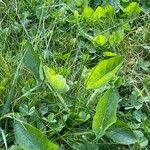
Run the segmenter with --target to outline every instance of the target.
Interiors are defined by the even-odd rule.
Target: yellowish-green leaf
[[[103,52],[103,55],[108,57],[117,56],[117,54],[109,51],[105,51],[107,52]]]
[[[65,77],[64,79],[62,75],[56,74],[54,70],[46,66],[44,66],[44,70],[46,78],[49,83],[55,91],[60,92],[67,92],[69,89],[69,87],[66,82],[66,81]]]
[[[112,124],[116,122],[117,119],[116,114],[118,104],[119,100],[119,96],[117,91],[113,89],[109,89],[109,91],[108,89],[100,99],[98,102],[97,106],[96,107],[96,112],[93,118],[93,121],[92,128],[97,137],[102,137],[105,133],[105,132]]]
[[[88,6],[84,8],[82,15],[83,18],[87,20],[90,19],[94,12],[94,10],[90,7]]]
[[[106,36],[102,35],[99,35],[93,38],[93,42],[99,44],[101,46],[103,46],[107,41],[107,40]]]
[[[74,12],[74,16],[77,20],[78,19],[80,15],[78,11],[76,9]]]
[[[136,17],[134,16],[140,15],[138,14],[142,11],[141,10],[137,2],[133,2],[128,5],[130,6],[128,6],[123,10],[125,14],[126,14],[131,17]]]
[[[3,92],[5,89],[6,88],[0,85],[0,92]]]
[[[119,44],[124,38],[124,31],[120,29],[116,31],[115,31],[110,35],[109,40],[110,45],[112,45]]]
[[[94,12],[92,16],[92,20],[95,21],[96,21],[102,17],[105,17],[105,9],[102,7],[98,6]]]
[[[117,57],[112,57],[112,58],[101,61],[91,70],[87,76],[86,81],[85,79],[85,84],[87,89],[96,89],[102,86],[112,79],[115,74],[121,66],[122,65],[123,57],[121,56],[115,56]]]
[[[107,4],[104,8],[105,10],[105,14],[108,18],[112,19],[114,16],[114,11],[115,13],[113,6],[112,6],[108,4],[108,6]]]
[[[58,146],[47,139],[46,135],[45,135],[36,128],[28,124],[20,124],[19,122],[15,122],[14,126],[14,130],[15,138],[18,145],[19,143],[19,146],[25,150],[58,150]]]
[[[4,57],[0,54],[0,69],[1,75],[5,77],[9,77],[10,75],[9,68],[6,61],[5,61]]]
[[[75,0],[75,5],[78,7],[82,6],[83,2],[82,0]]]

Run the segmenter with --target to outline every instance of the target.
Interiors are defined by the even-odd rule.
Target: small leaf
[[[138,14],[142,11],[141,10],[137,2],[132,2],[128,5],[130,6],[128,6],[123,10],[125,14],[126,14],[131,17],[136,17],[134,16],[140,15]]]
[[[69,89],[69,87],[66,82],[66,81],[65,77],[64,79],[62,75],[56,74],[54,70],[46,66],[44,66],[44,70],[46,78],[49,83],[53,88],[55,90],[58,92],[67,92]]]
[[[99,35],[93,38],[93,42],[99,44],[101,46],[103,46],[107,41],[107,40],[106,36],[102,35]]]
[[[103,52],[103,55],[108,57],[117,56],[117,54],[109,51],[105,51],[107,52]]]
[[[9,68],[7,63],[1,53],[0,55],[0,70],[1,76],[8,77],[10,77],[10,73]]]
[[[83,1],[81,0],[75,0],[75,4],[77,7],[81,7],[83,3]]]
[[[106,133],[106,136],[110,138],[115,142],[119,144],[129,145],[132,144],[136,143],[137,141],[136,137],[132,130],[123,122],[119,120],[117,120],[117,122],[108,129]]]
[[[40,79],[40,73],[39,75],[40,65],[40,60],[37,53],[35,52],[32,46],[28,41],[25,45],[26,52],[24,57],[23,61],[25,65],[29,70],[33,72],[33,73],[36,78],[36,79]]]
[[[104,8],[105,12],[105,14],[108,18],[113,19],[115,12],[113,6],[112,6],[108,4],[108,6],[107,4]]]
[[[137,143],[139,144],[140,148],[143,148],[147,146],[149,142],[148,141],[148,140],[144,135],[142,132],[143,131],[137,130],[135,131],[134,132],[134,133],[137,139]]]
[[[105,132],[112,124],[116,122],[117,119],[116,114],[118,104],[119,100],[119,97],[118,92],[113,89],[109,89],[109,91],[108,89],[100,99],[96,107],[96,112],[93,119],[93,123],[92,128],[97,137],[99,137],[103,136]]]
[[[123,57],[121,56],[118,56],[108,59],[102,61],[97,64],[99,65],[97,65],[89,72],[88,76],[85,81],[86,88],[89,89],[94,89],[98,88],[102,86],[112,79],[115,74],[121,66],[122,64]]]
[[[90,19],[94,12],[94,10],[90,7],[88,6],[84,8],[82,15],[82,17],[88,21],[88,19]]]
[[[102,17],[105,17],[105,11],[103,7],[98,6],[94,12],[92,16],[92,20],[95,21],[96,21]]]
[[[124,31],[122,30],[116,30],[118,31],[113,31],[111,35],[110,34],[109,42],[111,46],[117,44],[118,44],[123,40],[124,36]]]
[[[15,122],[14,127],[15,138],[17,143],[18,145],[19,143],[19,146],[25,150],[58,150],[58,146],[47,139],[47,137],[36,128],[28,124],[23,124],[23,125],[18,122]]]

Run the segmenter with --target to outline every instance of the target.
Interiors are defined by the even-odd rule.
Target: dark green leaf
[[[24,149],[25,150],[58,150],[58,146],[47,139],[47,137],[36,128],[28,124],[22,124],[18,122],[15,122],[14,127],[15,138],[18,145],[19,143],[20,147]]]
[[[137,143],[137,141],[136,137],[131,129],[123,122],[119,120],[107,130],[106,135],[106,136],[110,138],[115,142],[119,144],[130,145],[130,144],[134,144],[136,141]]]
[[[40,70],[40,60],[37,53],[35,52],[32,46],[28,41],[25,45],[26,52],[24,57],[23,61],[25,65],[29,70],[33,72],[33,73],[36,78],[36,79],[40,79],[39,68]]]

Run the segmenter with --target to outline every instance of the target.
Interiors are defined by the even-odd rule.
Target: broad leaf
[[[18,122],[15,122],[14,126],[14,130],[15,138],[18,145],[19,143],[19,146],[25,150],[58,150],[58,146],[47,139],[47,137],[36,128],[28,124],[23,124],[23,125]]]
[[[123,57],[121,56],[118,56],[108,59],[102,61],[91,70],[88,75],[85,81],[86,88],[89,89],[94,89],[98,88],[102,86],[112,79],[115,74],[121,66],[122,64]]]
[[[26,51],[23,61],[26,67],[33,72],[34,76],[37,78],[35,79],[40,79],[39,68],[40,70],[40,60],[37,53],[35,52],[32,46],[28,41],[25,46]]]
[[[136,136],[135,135],[131,129],[123,122],[119,120],[117,120],[117,122],[108,129],[106,133],[106,136],[110,138],[115,142],[119,144],[122,144],[126,145],[135,144],[133,143],[137,142]]]
[[[116,118],[116,113],[119,100],[119,96],[117,92],[113,89],[109,89],[109,91],[108,89],[100,99],[96,107],[96,112],[93,119],[93,123],[92,128],[97,137],[99,137],[103,136],[105,132],[112,124],[116,122],[117,116]]]
[[[67,92],[69,89],[69,87],[66,82],[65,78],[62,77],[64,76],[57,74],[56,74],[54,70],[46,66],[44,66],[44,70],[46,78],[49,83],[53,88],[55,90],[58,92]]]

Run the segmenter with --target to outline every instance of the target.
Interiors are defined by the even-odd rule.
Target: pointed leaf
[[[18,122],[15,122],[14,127],[15,138],[17,143],[18,145],[19,143],[19,146],[25,150],[58,150],[58,146],[47,139],[47,137],[36,128],[28,124],[23,124],[23,125]]]
[[[92,16],[92,21],[96,21],[102,17],[105,17],[105,9],[102,7],[98,6],[94,12]]]
[[[33,73],[36,78],[36,79],[40,79],[39,68],[40,70],[40,60],[37,53],[35,52],[32,46],[28,41],[25,46],[26,51],[23,61],[25,65],[29,70],[33,72]]]
[[[108,59],[102,61],[92,69],[88,75],[88,76],[85,81],[86,88],[89,89],[94,89],[98,88],[102,86],[112,79],[115,74],[121,66],[122,64],[123,57],[121,56],[118,56]]]
[[[44,66],[45,75],[47,80],[49,83],[53,88],[55,90],[58,92],[67,92],[69,89],[69,87],[66,82],[66,81],[65,77],[64,79],[62,75],[56,74],[54,70],[46,66]]]
[[[109,89],[109,91],[108,89],[100,99],[96,107],[96,112],[94,116],[93,121],[92,128],[97,137],[99,137],[103,136],[106,130],[114,123],[115,123],[117,118],[116,119],[116,114],[119,98],[119,96],[117,92],[113,89]]]
[[[142,11],[141,10],[137,2],[132,2],[128,5],[130,6],[128,6],[123,10],[125,14],[126,14],[131,17],[136,17],[134,16],[140,15],[138,14]]]
[[[106,133],[106,136],[110,138],[115,142],[119,144],[122,144],[126,145],[135,144],[133,143],[137,142],[136,136],[135,135],[131,129],[123,122],[119,120],[117,120],[117,122],[108,129]]]
[[[101,46],[103,46],[107,41],[107,40],[106,36],[102,35],[99,35],[93,38],[93,42],[99,44]]]
[[[90,19],[94,12],[94,10],[90,7],[88,6],[84,8],[82,15],[83,18],[87,20]]]

